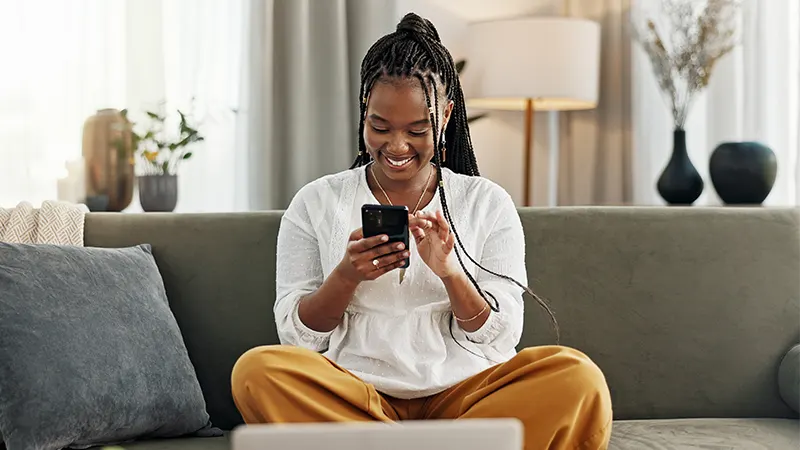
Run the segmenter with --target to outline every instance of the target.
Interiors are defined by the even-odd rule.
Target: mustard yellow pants
[[[232,392],[235,403],[246,423],[275,423],[369,421],[515,417],[523,422],[525,430],[525,450],[562,449],[607,449],[611,431],[612,412],[610,396],[603,374],[587,356],[569,347],[551,346],[527,348],[508,361],[490,368],[436,395],[408,400],[388,397],[318,353],[298,347],[280,346],[261,346],[248,351],[237,362],[232,373]]]

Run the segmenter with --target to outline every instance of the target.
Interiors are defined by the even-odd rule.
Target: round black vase
[[[657,181],[657,189],[662,198],[670,205],[691,205],[699,198],[704,188],[704,181],[692,163],[687,152],[685,131],[677,128],[673,133],[673,150],[670,160]]]
[[[775,153],[768,146],[755,142],[726,142],[717,146],[711,156],[709,163],[710,178],[717,193],[722,201],[727,204],[742,204],[761,205],[773,188],[777,174],[777,161]]]
[[[146,212],[172,212],[176,208],[178,193],[177,175],[148,175],[138,177],[139,194],[139,198],[142,209]]]

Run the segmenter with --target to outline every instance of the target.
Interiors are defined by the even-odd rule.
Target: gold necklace
[[[412,215],[416,213],[424,197],[431,178],[433,174],[433,169],[429,174],[429,176],[422,191],[421,195],[414,209],[411,213]],[[370,166],[370,170],[377,185],[385,197],[389,204],[389,205],[394,206],[392,202],[387,193],[381,185],[376,176],[374,171],[372,163]]]

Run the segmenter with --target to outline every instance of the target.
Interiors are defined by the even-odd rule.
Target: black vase
[[[138,177],[139,198],[142,209],[146,212],[173,212],[176,206],[178,194],[177,175],[149,175]]]
[[[710,177],[716,191],[722,201],[727,204],[742,204],[761,205],[773,188],[777,173],[777,161],[775,153],[768,146],[755,142],[725,142],[716,147],[711,156],[709,163]]]
[[[673,135],[673,150],[670,160],[657,181],[657,189],[662,198],[670,205],[691,205],[698,199],[704,188],[704,181],[692,163],[687,152],[685,131],[681,129],[675,129]]]

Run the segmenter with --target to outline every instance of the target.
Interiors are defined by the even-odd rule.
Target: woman
[[[570,348],[551,346],[514,351],[522,334],[523,305],[526,277],[523,230],[514,203],[502,188],[479,175],[469,135],[463,95],[453,61],[431,22],[409,13],[393,32],[373,44],[362,62],[359,155],[351,169],[324,177],[301,188],[285,212],[279,233],[277,259],[277,295],[274,311],[282,346],[260,346],[245,353],[232,370],[233,398],[246,422],[385,421],[468,418],[517,417],[525,424],[525,449],[606,448],[609,439],[612,415],[609,392],[602,373],[586,356]],[[362,236],[360,206],[367,203],[403,205],[409,208],[410,249],[387,244],[384,238]],[[408,269],[400,268],[405,257],[411,259]]]

